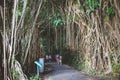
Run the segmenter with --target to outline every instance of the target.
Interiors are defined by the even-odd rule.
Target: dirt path
[[[53,62],[51,63],[47,63],[52,66],[53,66],[53,71],[45,75],[45,80],[95,80],[93,78],[85,74],[70,67],[66,65],[58,65],[57,63]]]

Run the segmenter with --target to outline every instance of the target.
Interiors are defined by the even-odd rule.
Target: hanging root
[[[21,80],[28,80],[27,76],[23,73],[22,68],[20,64],[16,59],[14,63],[15,64],[14,67],[15,70],[18,74],[18,79]]]

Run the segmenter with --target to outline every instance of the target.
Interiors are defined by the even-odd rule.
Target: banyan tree
[[[5,80],[9,79],[12,80],[16,79],[16,73],[19,79],[24,79],[24,80],[28,79],[26,75],[29,75],[34,72],[35,68],[34,61],[40,57],[44,57],[45,53],[53,54],[58,51],[63,55],[64,61],[68,62],[75,66],[79,69],[89,73],[95,72],[93,73],[98,74],[106,74],[115,73],[115,75],[118,75],[120,71],[120,0],[1,0],[0,3],[0,73],[0,77]],[[64,55],[73,55],[71,56],[66,56]]]

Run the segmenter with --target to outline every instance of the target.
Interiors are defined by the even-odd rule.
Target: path
[[[53,62],[51,63],[47,63],[50,65],[52,65],[54,70],[51,72],[45,75],[45,80],[95,80],[93,79],[89,76],[85,74],[70,67],[66,65],[58,65],[57,63]]]

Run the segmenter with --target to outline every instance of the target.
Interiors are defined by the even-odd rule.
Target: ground
[[[47,74],[46,74],[44,78],[46,79],[44,80],[94,80],[96,79],[92,79],[94,78],[90,76],[86,74],[85,74],[82,72],[74,69],[66,65],[60,65],[54,62],[50,62],[52,63],[48,63],[49,66],[50,64],[53,68],[53,70]]]

